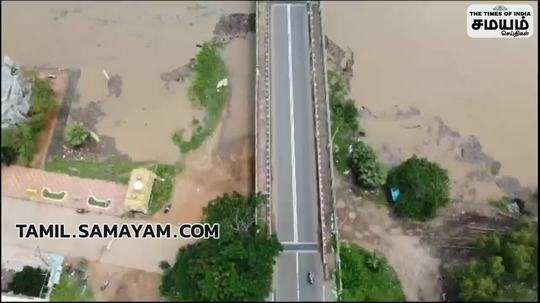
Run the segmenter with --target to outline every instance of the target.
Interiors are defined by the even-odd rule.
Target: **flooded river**
[[[461,2],[427,2],[419,3],[397,2],[360,2],[325,2],[324,7],[327,36],[343,48],[349,47],[354,53],[354,75],[351,82],[352,96],[358,105],[363,105],[376,111],[391,108],[395,105],[416,107],[426,116],[440,116],[449,127],[463,135],[475,135],[482,144],[484,152],[502,163],[500,175],[513,175],[526,185],[536,185],[538,177],[537,127],[538,123],[537,57],[538,29],[531,38],[511,40],[499,39],[473,39],[468,37],[466,31],[466,9],[469,3]],[[415,141],[403,136],[382,124],[366,126],[368,133],[382,135],[389,133],[387,138],[406,147]],[[536,3],[531,3],[534,9],[536,26],[538,12]]]
[[[78,86],[79,100],[75,107],[83,107],[90,102],[98,100],[105,114],[95,126],[99,134],[114,137],[118,151],[128,155],[134,160],[148,160],[172,163],[178,159],[179,149],[171,142],[171,135],[174,130],[188,127],[199,113],[191,107],[187,99],[187,82],[181,85],[175,84],[166,89],[159,75],[188,63],[198,50],[196,44],[212,39],[215,24],[221,15],[229,13],[248,13],[253,11],[253,4],[246,2],[200,2],[21,2],[2,3],[2,55],[7,55],[23,66],[45,66],[81,69],[81,75]],[[103,69],[109,76],[118,75],[122,78],[119,97],[109,94]],[[243,62],[247,59],[240,54],[227,56],[228,64],[233,60]],[[240,94],[233,92],[233,97]]]

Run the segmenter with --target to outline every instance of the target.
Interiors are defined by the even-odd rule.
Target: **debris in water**
[[[102,71],[108,82],[110,79],[110,78],[107,72],[105,72],[107,71],[103,69]]]

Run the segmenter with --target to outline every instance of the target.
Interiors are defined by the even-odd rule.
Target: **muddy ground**
[[[64,266],[78,274],[74,276],[79,278],[83,281],[86,276],[86,284],[93,296],[93,301],[162,301],[159,291],[159,287],[161,280],[161,275],[140,270],[117,266],[105,263],[90,261],[80,258],[67,257]]]

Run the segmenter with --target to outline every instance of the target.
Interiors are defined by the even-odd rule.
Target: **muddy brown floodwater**
[[[189,127],[194,117],[200,116],[199,112],[191,107],[186,94],[187,85],[172,85],[167,89],[159,75],[188,63],[198,50],[195,44],[212,39],[215,24],[221,15],[229,13],[248,13],[253,11],[253,4],[246,2],[228,2],[18,2],[2,3],[2,55],[8,55],[21,65],[30,66],[47,66],[65,68],[80,68],[81,74],[78,85],[79,100],[72,108],[83,108],[91,102],[99,102],[105,115],[99,119],[96,128],[98,134],[114,138],[116,147],[120,153],[129,155],[133,160],[146,160],[172,163],[179,159],[179,149],[170,141],[173,130]],[[107,72],[111,80],[108,85],[103,70]],[[242,61],[247,59],[232,55],[233,59]]]
[[[494,209],[484,202],[521,191],[519,184],[537,189],[538,172],[537,143],[537,32],[532,38],[520,40],[470,39],[466,32],[466,2],[323,2],[327,37],[344,50],[348,50],[340,67],[353,74],[350,80],[351,97],[358,107],[362,106],[361,122],[366,134],[366,139],[386,164],[395,165],[415,154],[437,162],[449,171],[453,203],[440,212],[436,219],[412,230],[393,215],[386,203],[379,203],[353,193],[349,183],[336,178],[336,206],[339,218],[341,238],[382,253],[397,273],[407,299],[437,301],[442,298],[439,266],[444,264],[439,247],[422,242],[422,234],[429,236],[429,226],[439,226],[439,237],[446,237],[448,228],[445,223],[472,213],[490,216]],[[339,60],[339,52],[328,51],[334,58],[330,65]],[[530,3],[537,17],[537,4]]]
[[[472,39],[467,36],[465,19],[468,2],[386,2],[382,3],[368,2],[333,2],[323,3],[327,36],[343,48],[349,47],[354,53],[354,75],[351,81],[352,96],[358,105],[363,105],[375,110],[385,110],[395,105],[416,107],[429,116],[440,116],[448,126],[463,135],[475,135],[481,143],[485,152],[502,163],[500,174],[516,176],[523,185],[536,186],[538,177],[537,120],[538,95],[537,84],[538,63],[537,58],[537,32],[529,39]],[[392,141],[408,147],[412,141],[395,135]],[[538,18],[538,8],[536,2],[529,2]],[[385,132],[385,125],[377,125],[377,132]]]

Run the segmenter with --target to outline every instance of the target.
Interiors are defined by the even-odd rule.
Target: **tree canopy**
[[[405,297],[403,293],[401,284],[394,271],[387,263],[384,257],[378,255],[374,252],[369,252],[354,244],[342,243],[340,247],[342,293],[340,299],[342,301],[404,301]]]
[[[481,237],[475,245],[479,252],[479,256],[468,263],[457,267],[453,269],[451,276],[457,286],[460,299],[468,301],[538,301],[537,290],[537,255],[538,243],[537,224],[530,221],[523,221],[515,230],[502,234],[492,234],[488,236]]]
[[[39,297],[41,294],[42,288],[43,286],[43,292],[47,292],[47,287],[45,286],[48,276],[48,271],[44,270],[40,268],[36,268],[28,266],[24,266],[22,271],[17,272],[14,276],[13,280],[10,284],[10,287],[14,294],[21,294],[32,297]]]
[[[255,211],[258,205],[266,202],[266,198],[260,195],[252,195],[247,198],[235,192],[231,194],[226,194],[211,201],[204,211],[205,223],[220,223],[220,238],[203,240],[180,249],[174,265],[165,271],[160,289],[163,296],[172,300],[221,301],[257,301],[264,300],[268,295],[271,289],[273,267],[275,260],[282,248],[275,235],[268,236],[263,225],[255,221]]]
[[[447,171],[441,168],[438,164],[424,158],[412,157],[391,170],[388,174],[386,186],[389,188],[398,187],[403,197],[395,208],[396,214],[423,220],[432,218],[436,215],[437,209],[444,206],[450,201],[449,194],[449,179]]]

